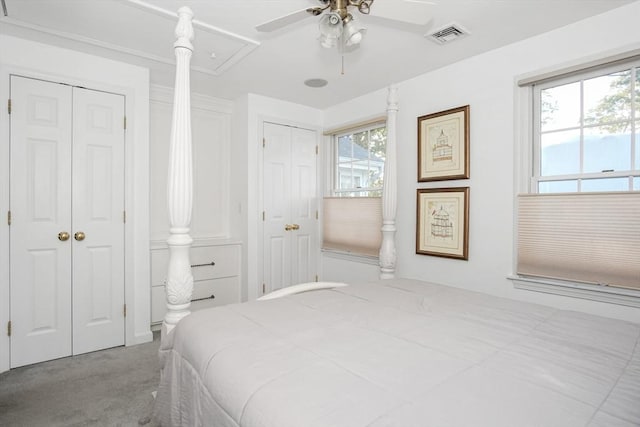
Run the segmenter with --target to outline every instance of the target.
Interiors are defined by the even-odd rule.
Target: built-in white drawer
[[[194,290],[192,298],[192,307],[195,309],[217,306],[240,302],[240,282],[239,277],[232,277],[228,278],[216,279],[194,282]]]
[[[190,260],[192,267],[192,273],[195,281],[235,276],[239,275],[240,269],[240,245],[218,245],[216,246],[206,246],[192,247],[190,253]],[[163,286],[166,280],[169,255],[168,249],[155,249],[151,251],[151,286]]]
[[[197,247],[192,248],[190,254],[190,258],[194,280],[202,280],[236,276],[240,273],[240,247],[236,245],[232,246],[219,246]]]
[[[194,282],[194,289],[192,299],[191,310],[195,310],[240,302],[240,280],[239,276],[225,278],[204,280]],[[154,286],[151,290],[152,310],[151,323],[157,323],[162,321],[167,310],[166,305],[165,286]]]
[[[241,248],[240,244],[227,244],[192,247],[190,251],[190,260],[194,282],[191,310],[196,310],[202,308],[240,302],[240,266]],[[165,287],[169,255],[168,248],[151,249],[151,323],[157,323],[162,321],[167,310],[166,305]]]

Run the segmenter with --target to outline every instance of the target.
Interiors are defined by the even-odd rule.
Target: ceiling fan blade
[[[260,32],[269,32],[277,30],[286,26],[297,22],[307,17],[312,16],[311,13],[307,12],[307,9],[302,9],[275,19],[256,26],[256,30]]]

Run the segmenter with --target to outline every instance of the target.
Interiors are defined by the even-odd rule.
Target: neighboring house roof
[[[365,160],[369,158],[368,150],[357,144],[338,144],[339,148],[339,154],[338,152],[340,158],[349,159]],[[373,161],[384,162],[384,159],[377,155],[373,154],[371,160]],[[351,151],[351,146],[353,146],[353,154]]]

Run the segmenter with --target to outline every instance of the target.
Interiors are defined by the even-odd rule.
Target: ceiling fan
[[[320,34],[319,39],[321,46],[327,48],[338,47],[344,51],[352,50],[358,47],[366,31],[364,27],[357,24],[354,18],[355,10],[364,15],[370,15],[375,0],[319,0],[321,6],[302,9],[256,26],[256,30],[262,32],[269,32],[277,30],[299,21],[309,16],[320,16],[319,27]],[[432,1],[426,0],[384,0],[381,4],[377,4],[373,16],[380,22],[406,30],[412,28],[424,29],[429,22],[430,18],[423,19],[424,13],[416,13],[416,8],[436,4]],[[422,21],[415,21],[417,14]],[[379,9],[380,13],[376,13]]]

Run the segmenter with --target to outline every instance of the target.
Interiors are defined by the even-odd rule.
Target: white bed
[[[395,279],[395,115],[398,109],[395,88],[389,91],[381,258],[381,282],[336,287],[304,285],[293,290],[305,292],[189,313],[193,281],[189,264],[191,201],[191,143],[188,69],[192,46],[191,10],[180,9],[175,43],[177,66],[168,191],[170,228],[167,285],[167,314],[162,327],[161,360],[162,377],[154,410],[155,417],[165,426],[281,427],[486,426],[640,426],[640,325],[555,309],[417,281]]]
[[[312,291],[265,301],[257,301],[195,312],[182,320],[161,348],[164,370],[156,406],[156,415],[163,425],[268,427],[365,426],[640,426],[640,325],[545,307],[417,281],[397,279],[331,289]]]

